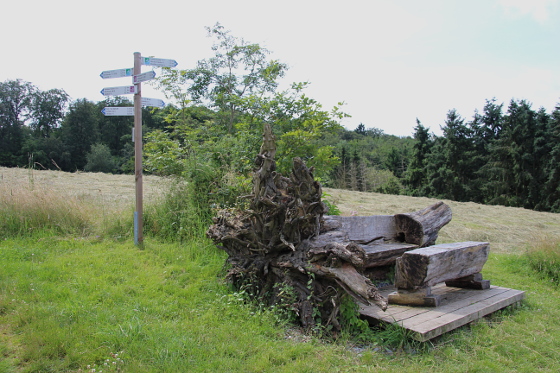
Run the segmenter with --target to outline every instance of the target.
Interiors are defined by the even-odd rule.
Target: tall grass
[[[544,238],[536,240],[527,251],[526,256],[531,267],[543,277],[560,286],[560,242],[555,241]]]
[[[0,187],[0,236],[25,236],[39,232],[49,232],[55,235],[67,235],[71,234],[88,235],[93,232],[97,215],[97,209],[93,206],[82,203],[76,198],[72,198],[50,190],[24,188],[10,189]]]

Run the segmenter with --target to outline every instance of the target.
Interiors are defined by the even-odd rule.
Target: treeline
[[[493,100],[488,100],[481,114],[476,112],[471,120],[464,119],[454,110],[449,111],[440,136],[435,136],[417,120],[413,138],[386,135],[382,130],[360,124],[354,131],[343,128],[326,112],[320,110],[320,104],[304,95],[290,95],[285,92],[267,103],[282,106],[298,106],[300,111],[273,123],[279,143],[279,167],[288,167],[292,156],[301,156],[316,169],[323,185],[335,188],[429,197],[527,208],[560,213],[560,106],[549,114],[544,109],[534,110],[528,102],[512,100],[507,108]],[[95,103],[82,98],[71,102],[63,90],[55,89],[43,92],[28,82],[17,80],[0,83],[0,165],[10,167],[29,167],[73,172],[77,170],[118,173],[132,173],[134,168],[132,135],[133,117],[106,117],[100,112],[106,106],[132,106],[132,102],[122,97],[115,97]],[[203,105],[191,105],[181,108],[170,105],[162,109],[143,109],[146,172],[162,175],[179,175],[189,171],[189,161],[213,162],[208,169],[209,175],[219,168],[222,181],[204,177],[200,181],[216,185],[228,195],[238,190],[227,187],[232,178],[247,178],[253,166],[253,159],[260,145],[260,128],[257,117],[237,108],[232,126],[226,125],[230,118],[220,110]],[[300,118],[305,116],[322,124],[318,131]]]
[[[107,106],[133,106],[130,101],[121,97],[114,97],[95,103],[82,98],[71,102],[65,90],[57,89],[41,91],[31,83],[19,80],[0,82],[0,165],[10,167],[31,167],[39,169],[49,169],[73,172],[79,170],[120,173],[124,173],[133,171],[132,117],[105,117],[100,111]],[[148,130],[165,126],[161,116],[149,110],[143,110],[143,123]]]
[[[521,100],[512,100],[507,108],[493,100],[487,100],[482,113],[476,112],[470,121],[465,120],[454,110],[449,111],[443,128],[443,136],[439,137],[429,133],[428,129],[418,122],[414,134],[415,143],[408,168],[402,180],[407,192],[412,195],[451,199],[458,201],[470,201],[487,204],[497,204],[545,211],[560,212],[560,105],[550,115],[544,108],[534,111],[528,102]]]
[[[434,136],[418,120],[413,137],[400,137],[384,134],[382,130],[361,124],[354,130],[347,130],[340,124],[345,115],[342,103],[326,111],[319,102],[305,95],[307,82],[295,83],[283,92],[278,89],[279,81],[284,75],[288,65],[268,58],[269,50],[233,36],[220,25],[207,28],[210,37],[214,38],[214,56],[198,62],[196,67],[186,70],[162,69],[155,84],[174,104],[161,109],[143,109],[144,171],[159,175],[179,175],[196,187],[198,201],[207,206],[230,206],[239,202],[238,196],[250,193],[251,175],[262,140],[262,123],[271,123],[276,137],[278,173],[289,174],[293,157],[301,157],[324,186],[361,191],[414,195],[560,212],[559,158],[560,154],[560,107],[548,114],[543,108],[535,111],[527,101],[512,101],[507,108],[493,100],[487,101],[482,113],[475,113],[471,120],[465,120],[454,110],[450,111],[442,128],[443,136]],[[0,165],[75,171],[79,170],[121,173],[133,172],[132,117],[106,117],[100,112],[106,106],[133,106],[127,98],[115,97],[95,103],[82,98],[71,102],[63,90],[40,91],[30,83],[17,80],[0,83]]]

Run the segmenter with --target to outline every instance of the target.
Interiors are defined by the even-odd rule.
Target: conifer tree
[[[416,142],[413,147],[411,159],[403,181],[404,184],[407,188],[409,194],[416,196],[424,195],[423,190],[427,182],[426,174],[427,158],[431,151],[434,144],[433,136],[429,133],[429,129],[423,126],[417,118],[417,124],[415,128],[414,138]]]

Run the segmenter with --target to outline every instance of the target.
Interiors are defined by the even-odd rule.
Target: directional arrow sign
[[[105,116],[134,116],[134,107],[106,107],[100,111],[102,112]]]
[[[143,66],[144,65],[160,67],[175,67],[179,64],[175,61],[176,60],[170,59],[152,58],[150,57],[142,57],[141,61]]]
[[[142,97],[141,100],[141,105],[143,106],[147,106],[158,107],[163,108],[165,105],[164,101],[160,99],[148,98]]]
[[[101,90],[101,94],[106,96],[110,96],[128,94],[136,94],[137,92],[137,87],[133,85],[132,86],[128,86],[110,87],[104,88]]]
[[[133,76],[133,83],[135,84],[150,80],[154,78],[155,78],[156,74],[155,71],[150,71],[136,75]]]
[[[128,68],[124,69],[120,69],[104,71],[100,74],[101,78],[105,79],[112,78],[116,78],[132,76],[133,74],[133,69],[131,68]]]

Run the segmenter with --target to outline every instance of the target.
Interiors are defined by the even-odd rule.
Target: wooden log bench
[[[489,248],[489,242],[475,242],[471,241],[436,245],[416,249],[406,252],[396,260],[395,277],[395,286],[398,290],[388,295],[388,304],[394,304],[424,306],[438,306],[441,298],[431,293],[431,287],[444,281],[447,286],[476,289],[486,289],[490,288],[490,281],[482,279],[481,271],[488,258]]]
[[[364,263],[364,268],[370,268],[394,265],[398,257],[402,256],[406,252],[421,247],[432,245],[437,239],[439,230],[452,219],[451,209],[441,201],[424,209],[410,213],[391,215],[353,216],[324,216],[321,226],[321,234],[311,240],[311,247],[316,248],[322,248],[332,243],[345,244],[354,244],[359,246],[365,254]]]

